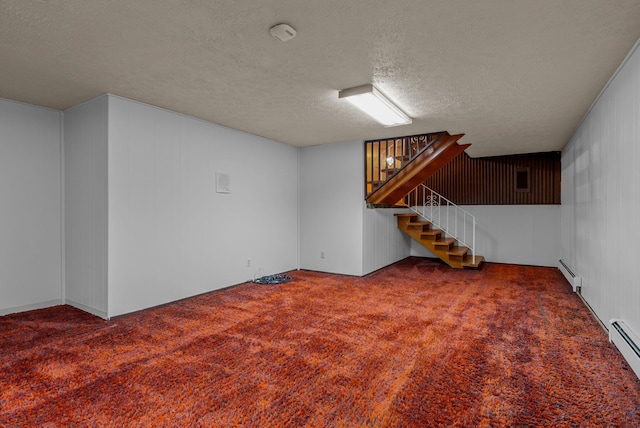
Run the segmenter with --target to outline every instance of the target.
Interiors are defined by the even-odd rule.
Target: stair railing
[[[365,197],[367,197],[379,189],[386,181],[399,172],[409,163],[436,142],[445,132],[439,132],[383,139],[365,141]]]
[[[476,218],[467,211],[461,208],[443,196],[424,185],[420,184],[404,198],[410,210],[431,222],[435,226],[449,235],[465,246],[469,248],[472,258],[472,263],[475,264],[476,222]]]

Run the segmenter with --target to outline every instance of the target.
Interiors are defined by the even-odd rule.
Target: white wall
[[[65,190],[66,242],[66,299],[72,304],[101,316],[114,316],[242,282],[261,272],[267,274],[295,269],[299,261],[300,268],[361,276],[410,255],[424,255],[396,227],[394,210],[367,210],[363,201],[363,143],[359,141],[299,149],[115,96],[104,96],[65,111],[65,189],[61,189],[61,113],[0,99],[0,192],[3,216],[0,226],[0,314],[59,303],[65,298],[62,284],[64,257],[62,251],[61,198]],[[466,208],[478,215],[478,252],[491,261],[555,266],[558,258],[558,206],[474,206]],[[594,172],[579,144],[572,142],[563,153],[563,183],[581,183],[570,191],[563,187],[563,198],[583,201]],[[572,204],[562,208],[562,223],[584,224],[583,230],[590,228]],[[215,192],[215,171],[227,173],[231,176],[231,195]],[[561,235],[581,245],[592,237],[577,232],[576,227],[564,227]],[[579,256],[573,245],[564,251],[579,270]],[[628,162],[626,155],[638,145],[632,146],[616,156]],[[18,193],[12,183],[20,183]],[[568,156],[575,160],[565,165]]]
[[[301,148],[301,268],[321,271],[354,275],[364,275],[409,256],[435,257],[432,253],[400,231],[393,214],[404,210],[384,209],[367,209],[363,201],[363,146],[361,141]],[[478,218],[477,233],[477,253],[492,262],[547,266],[556,266],[560,257],[560,218],[561,210],[559,205],[531,205],[479,206],[462,206]],[[320,257],[320,252],[325,252],[325,260]]]
[[[594,105],[563,151],[562,160],[562,259],[566,261],[575,273],[583,278],[582,295],[603,322],[607,323],[612,318],[623,318],[636,333],[640,333],[640,283],[638,279],[638,268],[640,233],[640,170],[638,166],[640,162],[640,50],[635,49]]]
[[[363,141],[355,141],[343,143],[300,148],[300,268],[319,271],[351,275],[363,275],[363,179]],[[322,251],[325,257],[321,258]]]
[[[492,262],[542,266],[557,266],[560,255],[560,217],[561,209],[560,205],[487,205],[477,206],[460,206],[477,217],[476,236],[477,254],[484,256],[487,261]]]
[[[65,151],[65,232],[66,302],[79,308],[102,317],[107,317],[107,164],[108,142],[108,97],[105,95],[64,111]]]
[[[62,300],[62,273],[61,168],[61,112],[0,99],[0,315],[59,304]]]
[[[472,205],[460,207],[477,217],[476,234],[476,254],[484,257],[489,262],[544,266],[557,266],[560,255],[560,221],[561,207],[557,205]],[[437,257],[416,242],[412,240],[411,249],[411,255],[421,257]]]
[[[109,316],[114,316],[239,283],[252,279],[261,267],[266,275],[295,269],[297,264],[298,153],[296,148],[157,108],[117,97],[109,96]],[[231,194],[216,193],[216,171],[230,174]],[[246,267],[249,258],[252,266]]]
[[[364,208],[363,241],[364,263],[363,274],[367,274],[403,259],[409,256],[410,252],[412,239],[397,227],[397,220],[393,213],[402,212],[406,212],[406,209],[374,209]]]

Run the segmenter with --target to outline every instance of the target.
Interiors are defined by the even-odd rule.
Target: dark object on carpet
[[[289,282],[293,280],[289,275],[285,274],[276,274],[274,275],[264,276],[254,280],[255,283],[264,284],[280,284]]]
[[[428,259],[410,258],[362,278],[303,271],[290,272],[295,281],[275,287],[249,283],[105,321],[65,305],[0,318],[0,427],[160,426],[253,427],[538,427],[640,427],[640,381],[557,269],[486,263],[479,271],[451,269]]]

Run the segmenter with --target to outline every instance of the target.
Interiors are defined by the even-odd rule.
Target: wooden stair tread
[[[415,213],[394,213],[394,216],[399,217],[416,217],[419,215]]]
[[[454,238],[448,237],[449,238],[445,238],[438,241],[434,241],[433,244],[438,247],[439,246],[445,246],[449,247],[456,241]]]
[[[400,209],[409,207],[403,202],[399,202],[395,204],[367,204],[367,208],[371,209],[380,208],[398,208]]]
[[[430,230],[426,230],[421,233],[421,237],[433,237],[438,235],[442,235],[443,231],[439,229],[428,229]]]
[[[448,255],[453,256],[462,256],[466,255],[469,249],[468,247],[464,246],[452,246],[447,252]]]
[[[483,262],[484,258],[483,256],[477,255],[475,257],[475,263],[472,262],[472,260],[473,256],[468,254],[463,258],[462,265],[463,267],[472,268],[478,268],[481,263]]]

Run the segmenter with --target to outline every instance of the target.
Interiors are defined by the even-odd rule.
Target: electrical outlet
[[[325,258],[325,253],[326,252],[322,251],[320,253],[320,258],[323,259]]]
[[[247,259],[247,267],[251,267],[251,259]]]

